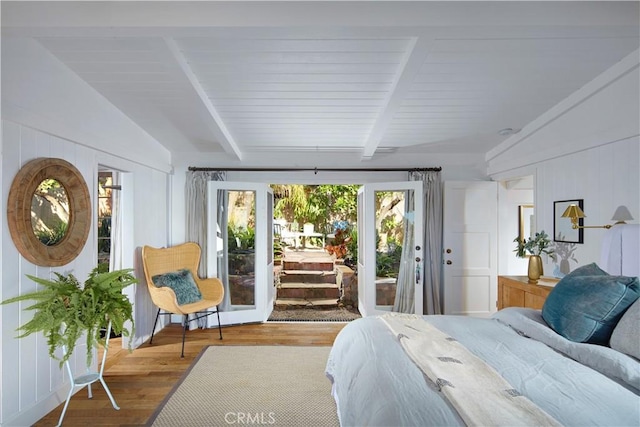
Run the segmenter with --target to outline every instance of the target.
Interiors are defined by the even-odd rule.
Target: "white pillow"
[[[640,298],[629,307],[613,330],[610,340],[610,347],[616,350],[636,358],[640,360]]]

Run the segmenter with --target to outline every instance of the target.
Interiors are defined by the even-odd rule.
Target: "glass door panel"
[[[255,204],[256,196],[255,191],[225,190],[226,205],[222,208],[226,211],[227,239],[227,259],[223,256],[218,256],[218,271],[223,271],[226,267],[228,280],[230,304],[225,308],[230,311],[255,309],[255,257]]]
[[[389,311],[413,312],[422,313],[422,232],[422,182],[401,182],[390,183],[366,184],[359,196],[359,238],[363,235],[358,259],[363,261],[359,264],[359,289],[360,307],[364,307],[363,315],[377,314]]]
[[[390,311],[394,304],[396,292],[396,287],[400,266],[406,221],[404,219],[406,210],[413,211],[413,207],[408,207],[408,199],[414,199],[408,197],[410,192],[392,191],[375,191],[375,220],[376,242],[376,309]]]
[[[227,324],[261,321],[266,321],[271,311],[272,305],[267,304],[273,283],[273,257],[267,254],[272,254],[271,218],[268,214],[268,206],[272,204],[272,196],[266,185],[260,184],[225,182],[216,181],[209,183],[208,199],[209,207],[208,218],[209,230],[208,270],[212,277],[220,278],[225,289],[225,296],[220,306],[220,315],[222,323]]]

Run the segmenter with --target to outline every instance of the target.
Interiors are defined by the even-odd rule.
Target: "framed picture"
[[[563,218],[562,215],[570,204],[575,204],[583,210],[583,199],[576,199],[572,200],[554,201],[554,231],[553,240],[557,242],[574,243],[583,243],[583,229],[573,229],[571,219],[569,218]],[[582,226],[584,223],[582,218],[579,218],[578,225]]]
[[[534,205],[518,205],[518,220],[519,228],[518,235],[521,241],[530,238],[535,232],[535,228]]]

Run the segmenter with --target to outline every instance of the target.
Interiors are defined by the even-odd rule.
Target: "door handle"
[[[447,265],[451,265],[452,263],[452,261],[451,260],[447,260],[446,263]]]
[[[446,249],[446,253],[450,254],[452,251],[451,249]]]

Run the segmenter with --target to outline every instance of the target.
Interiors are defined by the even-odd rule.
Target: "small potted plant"
[[[528,274],[529,282],[535,284],[543,274],[543,265],[541,257],[542,253],[550,255],[555,251],[550,247],[551,241],[548,235],[543,230],[536,233],[528,239],[522,239],[519,237],[515,237],[514,242],[518,244],[515,250],[517,257],[524,258],[529,256]]]
[[[133,312],[132,305],[127,296],[122,293],[122,289],[138,281],[131,273],[131,269],[119,270],[111,272],[101,272],[99,267],[95,267],[82,286],[73,274],[54,273],[57,278],[50,280],[27,275],[30,279],[43,286],[38,290],[5,300],[0,304],[7,304],[22,301],[33,301],[34,303],[24,309],[35,311],[33,318],[18,328],[20,338],[41,331],[47,339],[49,354],[52,358],[59,360],[61,365],[71,356],[78,340],[86,333],[87,367],[92,363],[93,349],[99,344],[104,344],[105,332],[110,324],[114,333],[129,337],[133,332]],[[66,348],[61,357],[56,356],[56,351],[64,346]],[[126,321],[131,321],[131,332],[125,326]]]

